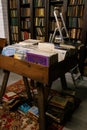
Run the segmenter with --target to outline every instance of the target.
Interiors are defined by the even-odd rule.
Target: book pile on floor
[[[78,108],[79,104],[80,104],[80,100],[79,99],[75,97],[75,90],[67,89],[68,90],[64,90],[60,92],[60,93],[54,90],[52,90],[51,95],[49,97],[48,103],[48,107],[46,112],[47,118],[52,120],[53,122],[53,120],[57,123],[61,125],[63,125],[69,120],[70,120],[71,117],[75,109]]]
[[[37,101],[37,89],[32,87],[31,88],[31,92],[34,97],[35,101],[35,104],[32,103],[34,103],[33,101],[31,102],[28,100],[27,95],[25,91],[25,88],[23,80],[19,80],[18,82],[11,84],[13,85],[8,86],[6,91],[3,97],[3,102],[1,106],[0,107],[0,130],[35,130],[39,130],[39,114],[36,99]],[[46,114],[47,130],[62,130],[63,126],[64,126],[64,122],[71,116],[73,111],[75,107],[74,102],[74,91],[71,92],[67,90],[68,91],[62,91],[61,94],[54,90],[52,90],[50,95],[49,97],[48,104],[49,104],[46,110]]]
[[[39,130],[39,126],[38,119],[39,115],[38,114],[38,107],[34,105],[32,104],[34,103],[29,102],[28,98],[27,97],[27,93],[26,95],[24,84],[22,80],[21,80],[17,82],[12,84],[13,85],[8,86],[6,91],[3,97],[3,101],[1,105],[0,106],[0,130],[29,130]],[[32,88],[32,93],[34,92],[36,96],[36,88],[33,90]]]

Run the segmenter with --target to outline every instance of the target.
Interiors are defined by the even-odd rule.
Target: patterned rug
[[[19,82],[13,83],[13,84],[8,86],[6,90],[6,93],[4,94],[10,93],[8,92],[12,92],[10,94],[14,93],[13,92],[17,94],[14,99],[14,97],[10,98],[12,99],[9,98],[9,100],[5,100],[3,97],[3,102],[1,107],[0,105],[0,130],[39,130],[39,125],[38,120],[36,120],[33,118],[29,117],[29,115],[20,113],[18,110],[18,108],[22,103],[27,102],[27,96],[25,90],[24,84],[22,80],[17,81]],[[6,97],[5,95],[4,97]]]
[[[27,95],[25,91],[24,81],[20,80],[8,86],[6,89],[5,95],[3,97],[3,102],[1,106],[0,104],[0,130],[39,130],[39,123],[38,118],[34,118],[36,117],[29,115],[31,114],[25,113],[23,111],[23,113],[19,111],[19,106],[24,103],[28,103],[26,104],[31,105],[31,103],[29,103],[27,99]],[[62,130],[63,126],[61,126],[53,122],[50,125],[49,123],[47,130]],[[37,91],[35,87],[31,87],[31,92],[35,99],[37,98]]]

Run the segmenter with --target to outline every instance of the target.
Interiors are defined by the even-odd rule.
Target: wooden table
[[[73,54],[64,60],[58,63],[58,62],[49,67],[44,66],[28,62],[16,59],[12,58],[14,57],[9,57],[1,55],[0,56],[0,68],[4,69],[5,70],[4,73],[5,73],[4,76],[1,88],[0,97],[0,101],[2,101],[2,97],[4,94],[6,89],[7,83],[9,76],[10,72],[13,72],[22,76],[25,84],[27,94],[28,94],[29,99],[33,98],[31,96],[31,95],[29,86],[27,78],[29,78],[33,80],[37,81],[38,85],[37,87],[38,93],[38,102],[39,112],[39,116],[40,130],[46,130],[45,119],[45,111],[46,107],[47,97],[49,93],[48,88],[51,88],[51,86],[54,80],[56,80],[59,76],[61,79],[61,81],[63,89],[66,89],[67,87],[66,81],[65,78],[65,73],[67,72],[77,64],[77,58],[75,54]],[[47,87],[47,91],[46,89]]]

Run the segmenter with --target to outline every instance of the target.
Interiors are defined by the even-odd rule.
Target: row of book
[[[76,5],[78,6],[68,6],[68,11],[67,15],[70,16],[75,16],[73,17],[77,16],[78,17],[83,16],[84,6],[82,6],[84,5],[80,6]]]
[[[13,17],[17,17],[17,10],[13,9],[11,10],[10,11],[10,16]]]
[[[21,0],[22,2],[22,4],[30,4],[31,0]]]
[[[27,8],[21,8],[21,15],[22,17],[26,17],[29,16],[27,17],[31,16],[31,12],[29,7]]]
[[[45,16],[45,12],[44,8],[35,8],[35,16],[38,17],[44,17]]]
[[[9,0],[10,8],[10,9],[15,8],[17,8],[17,0]]]
[[[13,26],[17,26],[18,24],[18,18],[16,17],[12,17],[11,20],[11,25]]]
[[[82,26],[82,18],[76,17],[69,17],[68,20],[68,27],[75,28],[81,28]]]
[[[31,33],[26,31],[21,31],[21,40],[25,40],[31,38]]]
[[[85,4],[85,0],[68,0],[69,2],[69,4],[75,4],[73,5],[81,4]]]
[[[19,41],[18,33],[15,33],[11,34],[12,41],[17,42]]]
[[[70,38],[75,39],[81,39],[81,29],[71,28],[73,29],[70,29],[68,30]]]
[[[10,26],[11,32],[14,33],[18,34],[18,26]]]
[[[34,6],[37,7],[44,7],[45,3],[44,0],[34,0]]]
[[[41,17],[37,18],[36,16],[35,21],[35,26],[44,26],[45,24],[45,19],[43,18],[39,18]]]
[[[31,26],[31,22],[30,18],[25,18],[27,19],[21,20],[21,28],[25,29],[29,29]]]

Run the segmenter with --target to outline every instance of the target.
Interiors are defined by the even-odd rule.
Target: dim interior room
[[[33,130],[31,129],[40,130],[86,130],[87,128],[87,58],[87,29],[86,25],[87,21],[87,0],[77,0],[79,1],[71,0],[23,0],[0,0],[0,125],[1,123],[0,130]],[[63,36],[62,31],[63,29],[66,33],[66,37]],[[28,68],[30,69],[28,72]]]

